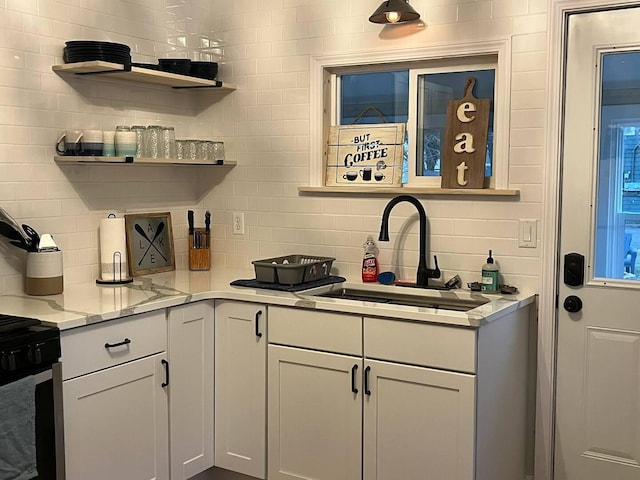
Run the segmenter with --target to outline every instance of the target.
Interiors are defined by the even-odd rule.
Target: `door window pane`
[[[637,254],[640,244],[640,53],[636,52],[606,53],[602,58],[600,119],[598,160],[597,196],[595,244],[595,276],[601,278],[626,279],[640,280],[640,260]]]
[[[445,136],[447,105],[450,100],[464,98],[464,87],[467,77],[471,76],[476,78],[476,85],[473,93],[476,98],[491,99],[485,168],[485,176],[490,177],[492,173],[493,144],[494,102],[495,70],[480,70],[427,74],[418,75],[418,118],[417,149],[416,176],[440,176],[441,142]]]

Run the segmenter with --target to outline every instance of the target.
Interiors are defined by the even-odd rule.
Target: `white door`
[[[640,118],[640,7],[614,10],[571,14],[567,24],[567,42],[562,186],[557,369],[557,397],[554,475],[555,480],[640,480],[640,273],[635,265],[640,233]],[[580,256],[584,256],[584,271],[580,272]]]
[[[363,390],[365,395],[364,416],[364,479],[369,480],[420,480],[427,479],[450,480],[472,480],[474,476],[475,402],[475,376],[471,375],[379,361],[365,360],[364,381]]]
[[[268,345],[268,480],[357,480],[362,478],[362,405],[361,388],[359,380],[362,367],[362,358],[301,349]]]

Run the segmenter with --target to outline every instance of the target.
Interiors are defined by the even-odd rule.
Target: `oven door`
[[[55,367],[60,364],[55,364],[53,368],[48,369],[33,375],[36,383],[35,392],[36,414],[35,420],[36,424],[36,458],[38,475],[35,479],[46,480],[58,480],[56,464],[57,453],[56,447],[59,443],[59,438],[56,434],[57,411],[62,411],[58,406],[58,396],[55,390],[61,390],[59,386],[61,379],[59,373],[60,369]]]

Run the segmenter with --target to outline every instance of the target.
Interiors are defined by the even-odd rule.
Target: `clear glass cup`
[[[131,127],[131,131],[135,132],[136,134],[137,151],[136,156],[138,158],[147,156],[147,154],[144,142],[145,136],[145,132],[147,127],[138,125]]]
[[[224,162],[225,158],[225,154],[224,143],[222,142],[211,142],[213,143],[212,148],[212,153],[210,158],[215,162]]]
[[[160,149],[161,157],[167,159],[172,159],[176,158],[176,154],[175,133],[174,127],[161,127],[160,137]]]
[[[207,160],[208,156],[208,154],[209,146],[207,141],[202,141],[202,140],[197,142],[196,149],[196,158],[200,160]]]
[[[185,159],[194,160],[198,159],[197,158],[197,148],[198,140],[186,140],[185,146],[186,148],[184,152],[183,153]]]
[[[144,144],[145,153],[148,158],[162,158],[161,149],[160,151],[161,128],[163,127],[156,125],[150,125],[145,129]]]
[[[177,159],[181,159],[186,158],[185,155],[185,151],[188,149],[187,144],[188,140],[177,140],[175,141],[176,147],[176,157]]]

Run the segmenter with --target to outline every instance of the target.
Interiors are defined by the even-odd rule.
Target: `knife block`
[[[189,245],[189,270],[196,271],[210,270],[210,232],[208,236],[204,228],[195,228],[194,233],[189,235],[188,239]]]

